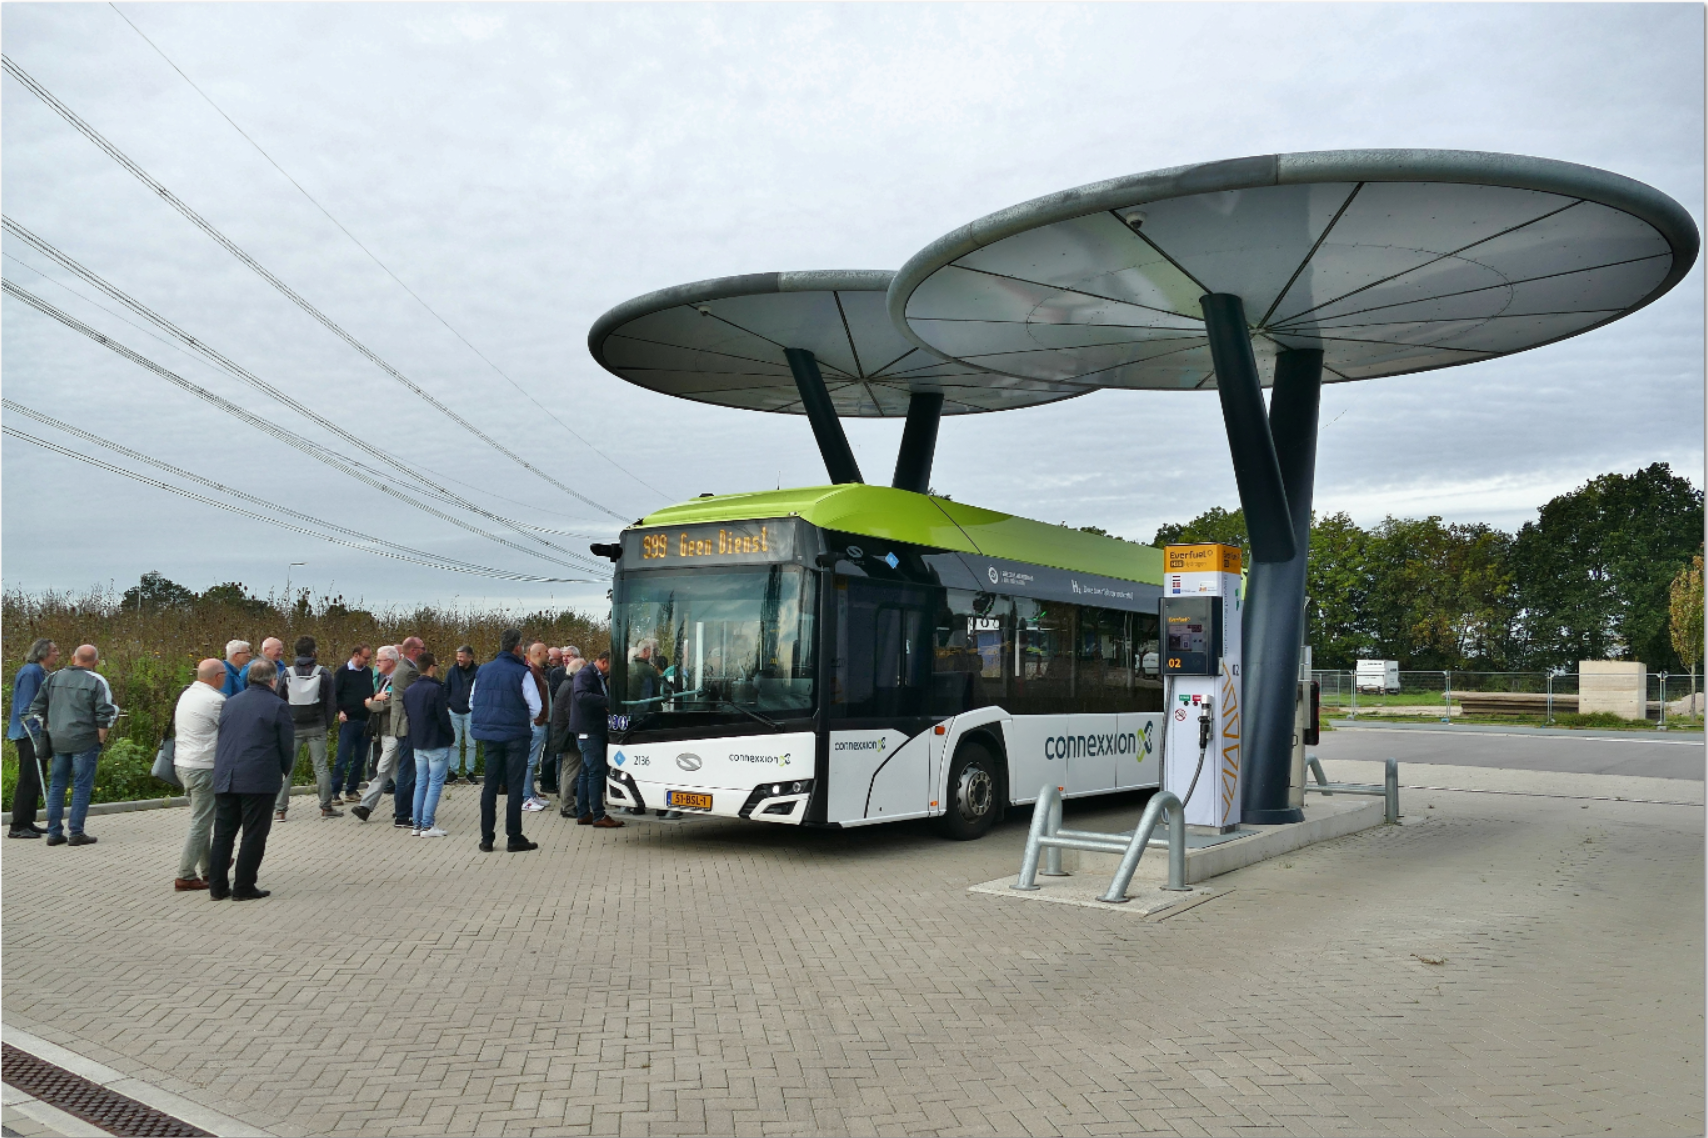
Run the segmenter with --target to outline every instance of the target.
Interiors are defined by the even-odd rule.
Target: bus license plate
[[[667,805],[671,807],[684,807],[692,809],[709,810],[713,809],[713,795],[680,791],[670,791],[667,795]]]

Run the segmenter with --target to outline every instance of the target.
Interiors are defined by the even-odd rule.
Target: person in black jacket
[[[577,790],[578,824],[615,829],[625,824],[606,815],[603,804],[604,789],[607,776],[606,753],[608,734],[608,698],[605,680],[610,668],[609,651],[598,654],[591,666],[580,668],[572,682],[572,703],[568,730],[575,738],[582,757],[582,767]]]
[[[308,749],[316,779],[321,818],[343,817],[343,812],[331,805],[334,789],[328,762],[327,747],[329,731],[338,720],[335,680],[331,672],[317,663],[317,645],[313,636],[302,636],[295,643],[296,658],[293,665],[280,669],[277,679],[278,694],[289,704],[297,736],[297,746]],[[290,795],[288,783],[281,788],[275,804],[275,821],[286,821]]]
[[[478,744],[469,736],[471,710],[469,700],[478,668],[473,647],[465,644],[457,649],[453,666],[446,670],[444,684],[455,738],[453,742],[446,783],[462,780],[472,784],[477,781],[475,771]]]
[[[339,725],[337,758],[332,777],[333,795],[332,806],[342,805],[345,798],[352,804],[359,801],[358,792],[369,749],[367,730],[370,714],[365,703],[376,691],[374,674],[370,666],[371,652],[366,644],[358,644],[352,651],[349,661],[334,673],[334,693]],[[342,797],[337,793],[340,786],[345,787]]]
[[[414,835],[426,838],[446,837],[447,832],[435,826],[436,809],[446,777],[454,735],[445,686],[437,677],[436,657],[429,651],[421,651],[415,662],[420,674],[403,697],[416,767],[412,814]]]
[[[272,823],[272,803],[294,764],[296,734],[289,705],[275,694],[276,671],[271,661],[262,657],[250,665],[247,689],[226,701],[221,710],[214,774],[215,820],[209,860],[211,898],[245,900],[266,897],[270,891],[258,889],[257,878]],[[234,880],[227,880],[232,849],[239,828],[243,834]]]
[[[548,752],[558,756],[560,799],[560,816],[566,817],[578,817],[576,805],[581,764],[581,756],[575,735],[568,730],[573,700],[574,675],[587,662],[577,656],[565,671],[565,677],[553,690],[548,747]]]

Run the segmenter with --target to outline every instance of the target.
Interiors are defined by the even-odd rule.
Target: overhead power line
[[[185,470],[79,428],[9,399],[0,398],[0,407],[164,472],[286,516],[407,555],[473,574],[521,580],[558,580],[513,572],[424,551],[388,541],[294,510],[265,498],[247,493]]]
[[[392,366],[253,258],[91,127],[5,55],[0,53],[0,66],[60,117],[204,233],[334,335],[452,421],[511,460],[563,492],[621,522],[626,518],[561,482],[491,437]]]
[[[430,568],[514,581],[537,583],[597,583],[584,579],[565,579],[519,574],[478,572],[462,565],[400,553],[318,532],[226,502],[204,496],[81,453],[8,426],[0,426],[1,433],[167,492],[235,514],[308,536],[383,557],[423,565]]]
[[[109,0],[109,6],[224,120],[341,232],[424,309],[494,371],[562,428],[568,434],[620,472],[662,497],[669,496],[622,465],[573,429],[505,372],[466,338],[383,262],[265,150],[253,137],[238,124],[114,3]]]
[[[169,370],[92,328],[9,280],[0,281],[0,289],[130,361],[263,432],[342,472],[367,484],[389,496],[477,535],[523,553],[546,560],[556,560],[553,554],[519,544],[481,529],[405,494],[390,484],[357,467],[340,455],[318,443],[268,421]],[[571,553],[558,554],[595,569],[601,568],[589,557]]]
[[[395,472],[409,478],[417,489],[434,498],[485,517],[559,553],[568,553],[558,545],[534,535],[533,528],[485,509],[460,496],[420,479],[415,466],[375,445],[314,410],[174,324],[8,216],[0,215],[0,227],[94,288],[175,339],[192,352],[365,453],[392,467]]]

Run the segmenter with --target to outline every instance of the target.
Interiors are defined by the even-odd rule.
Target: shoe
[[[418,829],[414,824],[413,820],[409,819],[394,819],[394,828],[401,828]]]
[[[351,809],[350,813],[354,815],[361,822],[367,822],[371,813],[370,809],[361,805],[357,805]]]
[[[7,837],[19,839],[39,839],[42,835],[32,829],[14,829],[8,829]]]
[[[321,810],[320,816],[324,818],[332,818],[344,816],[344,812],[335,808],[329,806]]]
[[[434,826],[420,831],[419,836],[423,838],[442,838],[448,836],[448,832]]]
[[[49,832],[46,827],[33,823],[32,823],[27,827],[39,835],[45,835]]]
[[[79,846],[96,844],[97,839],[85,833],[76,833],[69,836],[68,844],[74,846]]]
[[[231,893],[229,889],[222,891],[210,886],[208,893],[210,899],[218,901],[229,899],[231,897]]]
[[[411,837],[419,837],[421,832],[420,827],[411,825]]]
[[[270,896],[270,890],[258,889],[240,893],[233,890],[231,897],[233,900],[242,901],[265,898]]]
[[[56,846],[66,844],[67,840],[63,834],[57,835],[50,834],[47,838],[46,844],[49,846]]]
[[[174,879],[174,891],[188,891],[207,890],[209,886],[208,882],[199,877]]]
[[[583,814],[578,817],[577,822],[578,825],[592,825],[594,820],[591,814]]]
[[[274,821],[283,823],[287,820],[287,811],[279,810],[275,812]]]
[[[482,840],[478,846],[480,852],[489,853],[494,851],[494,842]]]
[[[530,798],[523,803],[522,808],[524,811],[535,812],[543,811],[547,805],[538,799]]]
[[[632,816],[645,816],[646,811],[642,808],[636,807],[626,807],[626,812]]]
[[[577,817],[577,813],[573,804],[565,804],[559,808],[560,817],[571,818]]]
[[[507,852],[525,852],[534,850],[538,848],[536,843],[524,838],[518,839],[510,839],[507,846]]]
[[[388,780],[383,789],[381,794],[395,794],[395,782]]]
[[[592,821],[591,825],[597,828],[618,828],[623,827],[626,823],[608,816],[604,816]]]
[[[674,809],[670,809],[662,812],[662,816],[667,820],[676,820],[680,819],[684,816],[682,811]]]
[[[341,795],[335,794],[328,800],[328,805],[336,807],[344,804]]]

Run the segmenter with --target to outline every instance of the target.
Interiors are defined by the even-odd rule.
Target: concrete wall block
[[[1584,714],[1608,712],[1630,720],[1644,720],[1647,716],[1647,669],[1643,662],[1621,661],[1586,661],[1579,664],[1579,711]]]

